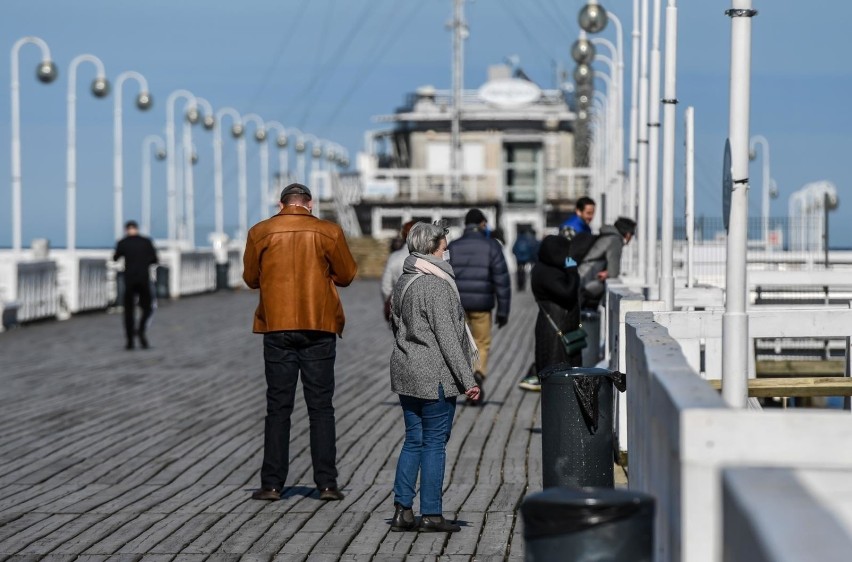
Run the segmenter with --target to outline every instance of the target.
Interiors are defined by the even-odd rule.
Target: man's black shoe
[[[345,496],[335,487],[331,487],[320,490],[320,500],[327,501],[339,501],[343,500]]]
[[[442,515],[434,516],[435,515],[430,516],[424,515],[421,519],[419,530],[421,532],[457,532],[462,529],[459,525],[446,521]]]
[[[149,344],[147,339],[145,333],[139,333],[138,336],[141,346],[144,350],[149,348]]]
[[[264,487],[258,490],[257,490],[252,493],[251,498],[256,500],[275,501],[280,500],[280,490],[274,488],[268,487]]]
[[[135,347],[134,342],[131,340],[127,342],[125,348],[127,350],[133,350]]]
[[[391,531],[395,532],[412,531],[417,529],[417,521],[411,508],[406,508],[398,503],[394,503],[395,511],[391,523]]]

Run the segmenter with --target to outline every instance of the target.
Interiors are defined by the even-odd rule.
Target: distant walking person
[[[308,187],[295,183],[284,188],[281,195],[278,214],[255,225],[248,233],[245,250],[243,279],[250,288],[260,289],[259,303],[254,316],[253,332],[263,334],[267,407],[265,424],[264,457],[261,469],[261,488],[252,494],[252,499],[278,501],[288,474],[291,418],[300,373],[310,421],[310,443],[314,480],[322,500],[341,500],[345,496],[338,490],[336,462],[336,434],[333,401],[335,378],[336,339],[343,331],[345,319],[336,286],[349,286],[357,269],[341,228],[337,225],[312,216],[312,196]]]
[[[491,343],[492,315],[496,303],[496,321],[499,329],[506,325],[509,317],[511,296],[511,285],[507,266],[500,242],[486,236],[487,219],[479,209],[472,209],[466,214],[464,233],[460,238],[451,242],[448,248],[451,255],[450,262],[455,272],[456,281],[467,320],[476,343],[480,359],[480,366],[475,375],[476,381],[481,390],[478,397],[468,400],[471,405],[481,404],[484,399],[482,388],[487,372],[488,355]]]
[[[142,348],[148,349],[147,329],[152,313],[152,299],[150,273],[150,266],[158,263],[157,253],[151,239],[139,234],[137,222],[131,220],[126,223],[125,228],[126,236],[117,243],[113,259],[116,261],[124,257],[124,296],[123,300],[126,341],[126,349],[131,350],[135,348],[135,337],[137,337]],[[137,300],[142,313],[137,328],[134,324],[135,308]]]
[[[381,292],[384,305],[384,314],[386,322],[390,322],[391,316],[390,304],[392,292],[398,278],[402,275],[404,262],[410,253],[406,243],[407,237],[411,229],[417,222],[412,220],[405,223],[399,233],[403,245],[389,254],[382,277],[381,284]]]
[[[405,427],[405,438],[397,465],[394,486],[395,511],[391,521],[391,531],[454,532],[461,530],[459,526],[444,519],[442,508],[442,491],[446,457],[446,447],[454,417],[457,395],[464,393],[471,399],[476,399],[479,392],[473,373],[477,358],[476,346],[467,327],[452,267],[446,261],[446,229],[437,225],[417,222],[411,230],[407,244],[411,253],[405,260],[403,273],[392,292],[392,324],[395,340],[390,362],[391,389],[399,395]],[[420,479],[420,506],[422,517],[419,528],[412,509],[419,472]]]
[[[570,216],[566,220],[560,227],[560,233],[570,240],[580,233],[591,234],[592,232],[590,225],[594,217],[596,209],[596,203],[592,198],[584,196],[576,200],[575,212]]]
[[[535,262],[539,245],[536,239],[534,230],[530,229],[524,229],[518,236],[513,246],[512,250],[516,260],[517,269],[516,272],[517,290],[521,292],[525,290],[527,273],[527,267]]]

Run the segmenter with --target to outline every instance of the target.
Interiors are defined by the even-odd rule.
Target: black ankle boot
[[[398,503],[394,503],[395,511],[391,523],[391,531],[398,532],[415,530],[417,526],[417,521],[411,508],[406,508]]]
[[[424,515],[421,520],[421,523],[419,529],[420,532],[457,532],[461,530],[461,526],[449,522],[441,515]]]

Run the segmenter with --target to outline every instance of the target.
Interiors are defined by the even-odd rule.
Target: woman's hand
[[[477,385],[465,391],[465,395],[470,399],[473,400],[477,400],[479,397],[480,393],[480,389]]]

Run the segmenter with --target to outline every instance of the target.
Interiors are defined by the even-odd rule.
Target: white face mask
[[[443,260],[448,262],[449,260],[450,262],[450,251],[448,250],[444,250],[443,255]]]

